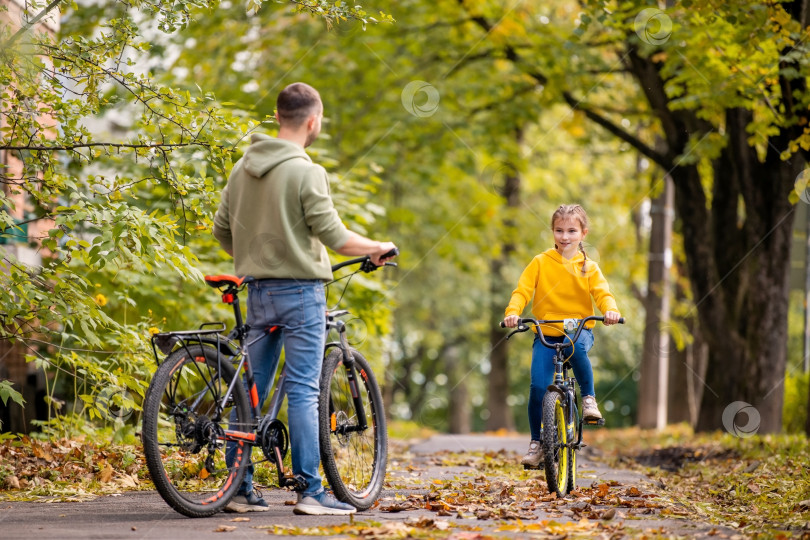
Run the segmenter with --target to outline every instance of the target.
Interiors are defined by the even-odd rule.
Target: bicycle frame
[[[200,330],[170,332],[157,334],[152,337],[152,345],[155,358],[159,360],[157,349],[166,354],[180,347],[185,348],[190,356],[189,346],[195,344],[214,345],[219,353],[217,357],[221,363],[223,356],[230,362],[238,358],[238,362],[235,368],[237,374],[244,372],[248,395],[254,423],[252,432],[226,429],[221,440],[228,442],[242,441],[256,443],[255,429],[261,421],[259,398],[248,350],[251,345],[269,336],[273,332],[278,330],[276,326],[268,328],[267,332],[250,342],[245,342],[250,327],[243,322],[238,294],[242,287],[228,285],[222,293],[223,302],[232,305],[236,325],[227,337],[221,335],[227,326],[222,322],[203,323]],[[265,418],[277,419],[283,399],[283,383],[286,375],[283,369],[271,399],[271,406]],[[222,396],[220,406],[223,411],[234,390],[238,377],[234,377],[227,390]],[[203,327],[217,325],[216,329],[204,330]]]

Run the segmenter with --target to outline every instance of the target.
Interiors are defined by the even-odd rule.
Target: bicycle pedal
[[[285,475],[281,483],[280,487],[285,488],[291,491],[300,492],[304,491],[307,487],[307,483],[301,475]]]
[[[583,421],[584,425],[597,426],[603,426],[605,425],[605,421],[602,417],[601,419],[584,419]]]

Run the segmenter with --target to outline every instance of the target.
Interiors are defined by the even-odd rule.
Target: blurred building
[[[24,189],[20,189],[20,183],[26,181],[19,152],[0,149],[0,180],[4,194],[12,204],[1,209],[17,223],[17,228],[0,228],[0,256],[8,263],[24,265],[35,272],[42,264],[43,253],[39,244],[40,239],[53,227],[53,221],[45,219],[38,219],[33,206],[27,197]],[[0,400],[0,419],[2,431],[27,432],[31,430],[31,420],[47,418],[47,408],[44,400],[45,392],[45,373],[33,364],[25,361],[26,355],[32,352],[26,345],[6,339],[0,339],[0,379],[12,380],[15,389],[21,392],[26,402],[24,410],[10,400],[5,406]],[[40,10],[32,10],[26,0],[0,0],[0,25],[14,34],[22,29],[25,33],[16,43],[25,42],[29,34],[44,32],[55,38],[59,31],[59,11],[58,6],[37,20],[36,24],[29,23],[40,15]],[[9,103],[0,103],[0,128],[8,126]],[[52,126],[53,122],[46,118],[40,118],[40,125]]]

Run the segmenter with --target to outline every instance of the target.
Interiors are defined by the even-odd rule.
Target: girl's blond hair
[[[579,221],[581,229],[584,231],[588,228],[589,223],[586,211],[581,205],[575,204],[564,204],[559,206],[552,216],[551,221],[551,228],[554,229],[555,224],[558,219],[562,219],[573,218]],[[581,271],[583,276],[587,275],[586,262],[587,264],[587,255],[583,245],[580,241],[578,248],[582,253],[584,258]],[[557,247],[555,243],[555,248]]]

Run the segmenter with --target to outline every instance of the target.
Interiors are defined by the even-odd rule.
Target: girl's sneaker
[[[539,441],[531,440],[528,452],[523,457],[521,460],[522,465],[532,467],[539,467],[543,457],[542,447]]]
[[[598,420],[603,418],[598,408],[597,403],[594,396],[583,396],[583,419],[589,419]]]

